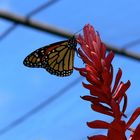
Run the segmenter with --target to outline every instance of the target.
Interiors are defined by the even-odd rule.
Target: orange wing
[[[40,68],[38,67],[44,68],[50,73],[57,76],[62,76],[62,77],[71,75],[72,71],[73,73],[74,57],[75,51],[77,43],[77,42],[74,36],[68,40],[55,43],[49,45],[42,48],[38,49],[27,56],[23,62],[25,66],[31,67],[34,68]]]

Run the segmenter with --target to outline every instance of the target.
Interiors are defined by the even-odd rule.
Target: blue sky
[[[19,25],[7,37],[0,41],[1,52],[0,57],[0,66],[1,70],[0,77],[0,130],[4,128],[12,122],[32,109],[44,101],[56,95],[62,89],[73,81],[79,78],[79,74],[76,70],[70,77],[62,78],[56,77],[48,73],[43,69],[30,69],[22,65],[23,59],[32,51],[45,45],[65,39],[63,38],[29,28]],[[101,0],[77,1],[73,0],[69,1],[65,0],[59,0],[58,2],[35,15],[31,18],[41,22],[55,26],[74,33],[81,29],[85,24],[89,23],[94,26],[99,33],[103,41],[118,47],[121,47],[125,44],[139,38],[140,36],[140,21],[139,17],[140,11],[139,4],[140,4],[138,0],[123,0],[111,1]],[[66,140],[85,140],[88,135],[100,133],[100,131],[92,130],[86,126],[86,122],[95,119],[105,119],[111,121],[111,118],[93,112],[90,108],[90,103],[84,101],[80,99],[80,96],[88,94],[88,91],[81,86],[81,82],[85,79],[80,79],[82,80],[68,90],[61,96],[34,115],[16,127],[4,134],[0,135],[0,139],[5,140],[12,140],[10,139],[19,140],[53,140],[57,139]],[[128,116],[130,116],[133,110],[140,105],[140,76],[139,72],[140,66],[140,62],[116,55],[113,63],[115,74],[120,66],[123,71],[123,75],[122,79],[125,83],[129,79],[131,82],[131,86],[127,93],[129,99],[127,111]],[[0,0],[0,8],[19,15],[26,16],[31,11],[47,1],[43,0],[39,1]],[[1,19],[0,20],[0,34],[13,24]],[[139,43],[128,50],[138,53],[140,53]],[[75,66],[81,66],[79,58],[75,57]],[[140,118],[138,118],[136,123],[140,122]],[[101,132],[105,134],[105,131]]]

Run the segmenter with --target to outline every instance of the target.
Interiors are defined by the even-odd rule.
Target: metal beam
[[[68,38],[74,35],[72,34],[74,33],[70,33],[63,30],[47,24],[46,23],[44,24],[35,20],[31,19],[27,19],[26,17],[13,14],[9,12],[0,10],[0,18],[13,22],[19,24],[32,28],[45,32],[51,33],[51,34],[63,37]],[[123,50],[125,49],[120,49],[116,47],[113,45],[105,44],[107,45],[107,49],[110,51],[111,50],[115,53],[121,55],[122,55],[129,58],[140,61],[140,55],[129,51]]]

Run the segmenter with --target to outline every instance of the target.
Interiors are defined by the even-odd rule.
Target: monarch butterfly
[[[74,56],[77,44],[76,38],[74,36],[70,38],[70,39],[54,43],[43,47],[36,50],[30,54],[24,59],[23,64],[28,67],[37,68],[45,68],[49,73],[54,75],[63,77],[71,75],[73,71],[74,60]]]

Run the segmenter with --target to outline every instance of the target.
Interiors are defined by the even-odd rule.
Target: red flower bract
[[[106,50],[106,46],[101,40],[98,32],[95,32],[94,28],[88,24],[84,27],[83,31],[84,35],[83,36],[79,35],[77,38],[77,42],[80,44],[82,49],[78,49],[79,54],[81,58],[85,64],[85,68],[74,68],[79,71],[82,76],[84,76],[89,83],[87,84],[83,83],[83,86],[89,90],[90,91],[90,95],[86,95],[81,98],[83,99],[91,102],[91,107],[93,110],[103,114],[105,114],[113,117],[115,119],[110,123],[109,123],[99,120],[88,122],[87,125],[92,128],[104,128],[108,129],[108,133],[107,136],[99,135],[88,137],[89,140],[116,140],[116,138],[119,140],[126,140],[125,132],[128,128],[130,130],[129,126],[133,123],[133,121],[137,118],[140,111],[138,110],[134,112],[134,113],[128,122],[128,124],[125,122],[121,120],[122,116],[126,117],[125,112],[127,105],[127,97],[126,92],[127,90],[130,86],[130,81],[124,82],[120,81],[122,75],[122,71],[123,70],[119,69],[116,75],[114,85],[113,82],[113,70],[112,61],[114,57],[114,53],[112,51],[107,54]],[[122,100],[123,98],[124,100],[122,109],[120,108],[120,104]],[[132,134],[131,137],[136,136],[138,137],[138,133],[133,132],[133,136]],[[139,128],[136,129],[139,130]]]

